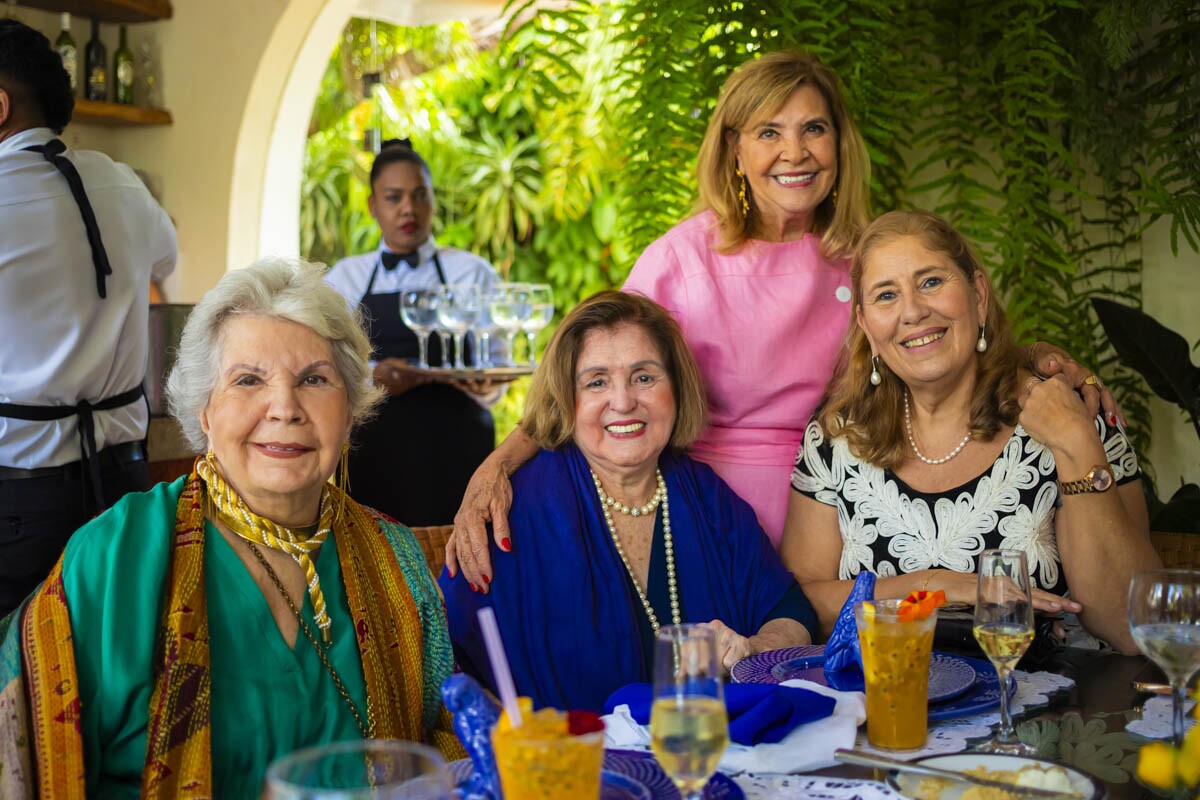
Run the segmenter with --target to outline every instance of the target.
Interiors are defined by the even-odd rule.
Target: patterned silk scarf
[[[368,702],[368,720],[374,737],[429,741],[450,760],[466,755],[453,732],[450,716],[438,697],[438,684],[450,669],[449,643],[442,620],[430,612],[430,602],[440,611],[436,588],[415,541],[393,522],[349,501],[333,532],[359,649]],[[213,798],[211,751],[211,672],[204,578],[204,485],[194,471],[188,478],[178,502],[166,580],[148,718],[147,747],[142,780],[141,798]],[[0,686],[0,709],[18,713],[28,696],[29,735],[14,736],[14,763],[0,782],[24,797],[85,800],[85,771],[79,721],[80,709],[70,619],[62,585],[62,559],[19,617],[22,666],[11,686]],[[17,640],[0,630],[0,660]],[[414,590],[421,592],[425,625],[413,595]],[[331,486],[337,502],[344,494]]]

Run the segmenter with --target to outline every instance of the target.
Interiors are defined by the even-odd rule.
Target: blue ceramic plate
[[[633,779],[648,789],[655,800],[680,800],[680,793],[671,780],[661,768],[651,753],[625,750],[606,750],[603,766],[606,772],[610,771]],[[703,792],[703,800],[745,800],[745,795],[734,781],[721,773],[717,773],[710,779]]]
[[[846,677],[826,676],[824,669],[824,646],[806,646],[761,652],[740,661],[732,668],[731,675],[735,682],[776,684],[795,679],[803,679],[843,691],[863,691],[862,675],[856,674]],[[977,670],[963,657],[933,652],[931,659],[928,703],[933,704],[942,703],[962,695],[974,686],[978,678]]]
[[[608,767],[607,752],[606,754],[605,767],[602,771],[600,800],[656,800],[656,797],[645,784],[634,777],[614,771]],[[456,785],[467,779],[471,773],[472,768],[469,759],[463,759],[451,763],[449,767],[452,777]]]

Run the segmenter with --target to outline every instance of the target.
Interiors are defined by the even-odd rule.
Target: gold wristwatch
[[[1111,468],[1107,463],[1093,467],[1082,479],[1071,481],[1056,481],[1060,494],[1065,496],[1088,493],[1099,493],[1107,491],[1114,485],[1115,479]]]

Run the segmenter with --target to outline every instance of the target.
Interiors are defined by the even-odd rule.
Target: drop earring
[[[871,357],[872,369],[869,379],[872,386],[879,386],[881,383],[881,376],[878,370],[878,364],[879,356],[875,355]]]
[[[980,353],[987,351],[988,344],[985,333],[985,327],[981,324],[980,329],[979,337],[976,344],[976,350]]]
[[[747,181],[745,175],[739,168],[735,166],[735,175],[740,179],[740,183],[738,195],[738,199],[740,203],[742,212],[744,217],[748,217],[750,209],[747,194]]]

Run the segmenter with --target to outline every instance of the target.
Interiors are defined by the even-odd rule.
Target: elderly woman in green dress
[[[369,416],[378,398],[367,382],[369,345],[360,323],[337,293],[323,284],[320,266],[276,259],[228,273],[197,305],[187,323],[167,388],[170,407],[191,444],[204,453],[190,475],[127,498],[76,532],[46,583],[0,626],[0,797],[258,797],[268,762],[300,747],[356,738],[395,738],[431,742],[453,757],[460,752],[437,692],[452,663],[443,606],[411,531],[358,504],[331,480],[344,456],[352,426]]]

